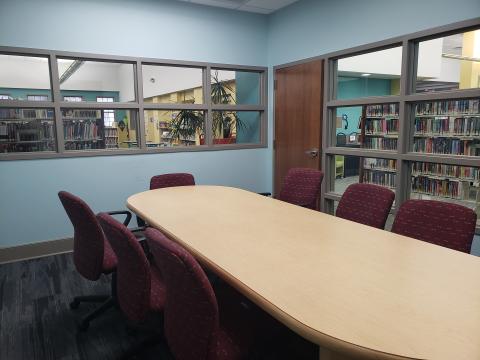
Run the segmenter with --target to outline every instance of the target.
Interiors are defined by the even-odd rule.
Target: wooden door
[[[275,161],[274,174],[274,193],[278,196],[284,178],[288,170],[293,167],[303,167],[321,169],[321,140],[323,97],[323,59],[275,70],[275,129],[274,152]]]

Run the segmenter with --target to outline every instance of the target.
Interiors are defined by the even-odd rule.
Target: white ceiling
[[[300,0],[178,0],[180,1],[189,2],[203,5],[220,7],[225,8],[237,10],[264,14],[268,14],[272,13],[277,10],[293,3]]]

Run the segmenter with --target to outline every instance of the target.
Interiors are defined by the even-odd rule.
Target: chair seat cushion
[[[110,273],[116,269],[117,263],[117,258],[112,248],[106,239],[104,242],[104,248],[103,269],[103,273],[107,274]]]
[[[157,312],[163,311],[165,304],[165,300],[166,296],[164,280],[163,279],[160,271],[155,265],[151,265],[151,281],[150,304],[150,310]]]

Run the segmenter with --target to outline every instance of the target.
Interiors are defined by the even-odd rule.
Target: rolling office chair
[[[371,184],[359,183],[348,186],[340,200],[336,212],[336,216],[345,219],[384,230],[386,221],[395,197],[395,193],[387,188]]]
[[[247,359],[251,357],[258,340],[273,334],[278,334],[277,322],[272,319],[263,317],[260,311],[254,307],[250,308],[242,303],[242,297],[226,287],[215,287],[215,292],[206,275],[198,263],[190,253],[182,247],[168,239],[156,229],[148,228],[146,232],[147,241],[156,262],[159,266],[164,277],[166,288],[166,297],[164,315],[164,334],[171,352],[176,360],[198,360]]]
[[[111,294],[98,296],[78,296],[74,298],[70,305],[71,309],[77,309],[82,302],[102,302],[101,306],[90,313],[79,323],[79,330],[83,331],[88,329],[90,322],[102,314],[115,304],[116,291],[115,286],[115,271],[117,264],[117,259],[100,226],[93,212],[87,204],[80,198],[66,191],[60,191],[58,195],[63,206],[74,228],[74,240],[73,257],[76,270],[85,278],[92,281],[97,281],[102,274],[112,274]],[[123,224],[128,225],[132,215],[129,211],[114,211],[108,213],[114,215],[120,214],[127,216]]]
[[[406,200],[400,207],[396,215],[392,228],[392,232],[403,235],[434,244],[463,252],[470,253],[472,243],[475,231],[477,216],[474,211],[461,205],[431,200]]]
[[[150,181],[150,190],[169,187],[184,186],[190,186],[195,185],[195,180],[193,175],[188,173],[168,173],[170,174],[165,174],[153,176]],[[139,227],[143,227],[146,225],[144,220],[137,216],[137,224]]]
[[[165,304],[165,287],[162,275],[157,267],[149,262],[138,240],[130,230],[107,213],[101,213],[96,216],[106,236],[117,257],[116,283],[118,307],[125,316],[129,324],[136,326],[142,324],[151,319],[161,321]],[[147,346],[159,342],[159,335],[147,338],[144,342],[137,344],[121,357],[127,359],[139,353]]]

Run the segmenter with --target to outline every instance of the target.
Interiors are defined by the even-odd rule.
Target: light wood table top
[[[299,334],[323,347],[357,358],[392,359],[428,359],[469,360],[480,359],[480,258],[345,220],[235,188],[197,185],[148,191],[131,196],[127,201],[128,207],[152,225],[183,245],[196,257],[257,304]]]

